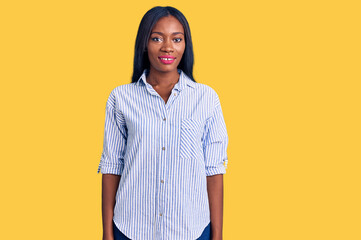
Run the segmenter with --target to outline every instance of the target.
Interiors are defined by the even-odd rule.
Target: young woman
[[[103,151],[98,169],[102,174],[102,196],[103,240],[118,239],[153,240],[159,239],[172,240],[193,240],[198,239],[217,240],[222,239],[223,207],[223,175],[227,166],[227,154],[228,136],[218,95],[210,86],[196,82],[193,78],[193,50],[190,30],[187,20],[179,10],[169,7],[154,7],[145,14],[139,26],[135,46],[134,69],[131,83],[118,86],[112,90],[107,100]]]

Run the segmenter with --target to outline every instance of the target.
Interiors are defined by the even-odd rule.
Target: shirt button
[[[166,121],[166,118],[163,118],[163,121]]]
[[[160,213],[160,216],[162,216],[162,213]]]
[[[165,150],[165,147],[162,147],[162,150]]]
[[[161,180],[161,183],[164,183],[164,180]]]
[[[176,95],[176,93],[173,94]]]

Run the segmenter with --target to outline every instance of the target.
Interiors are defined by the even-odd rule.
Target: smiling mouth
[[[170,64],[174,62],[175,60],[175,58],[168,58],[158,57],[158,58],[162,63],[166,64]]]

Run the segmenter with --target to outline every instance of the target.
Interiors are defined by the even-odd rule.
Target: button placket
[[[179,96],[179,92],[176,91],[178,90],[173,89],[175,90],[172,90],[171,94],[166,104],[166,109],[169,110],[171,106],[172,104],[173,106],[173,104],[178,96]]]
[[[159,186],[158,201],[158,211],[159,223],[158,228],[160,232],[163,227],[162,224],[164,212],[165,211],[164,206],[165,206],[164,197],[164,181],[166,174],[167,167],[167,163],[166,158],[167,158],[167,154],[166,150],[168,150],[167,145],[167,126],[168,122],[167,115],[167,105],[162,104],[161,107],[162,111],[161,122],[161,132],[160,136],[161,150],[159,162],[159,178],[158,182]]]

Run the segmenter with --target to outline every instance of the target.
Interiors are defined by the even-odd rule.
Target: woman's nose
[[[161,50],[164,51],[169,52],[173,52],[173,48],[172,43],[170,40],[165,40],[163,43]]]

